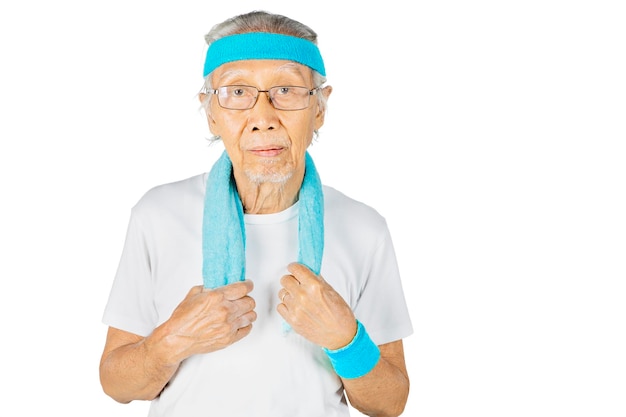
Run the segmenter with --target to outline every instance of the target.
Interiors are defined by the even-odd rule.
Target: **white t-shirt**
[[[264,215],[245,215],[246,243],[246,277],[255,283],[250,295],[255,299],[258,318],[248,336],[225,349],[207,354],[193,356],[185,360],[159,397],[152,401],[149,416],[185,417],[206,416],[250,417],[311,416],[336,417],[349,415],[342,384],[322,349],[291,330],[285,331],[283,319],[277,312],[279,283],[288,263],[298,260],[298,203],[280,213]],[[147,337],[154,328],[166,321],[192,286],[202,284],[202,220],[206,173],[177,182],[156,187],[146,193],[132,209],[125,245],[102,320],[109,326]],[[384,218],[373,209],[324,185],[325,237],[321,275],[348,303],[377,345],[402,339],[413,332],[402,288],[392,241]]]

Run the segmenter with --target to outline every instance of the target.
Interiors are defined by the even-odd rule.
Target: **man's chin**
[[[292,177],[292,172],[286,172],[276,171],[264,169],[265,170],[254,171],[256,170],[246,170],[246,175],[249,180],[253,183],[258,185],[266,183],[274,184],[283,185]]]

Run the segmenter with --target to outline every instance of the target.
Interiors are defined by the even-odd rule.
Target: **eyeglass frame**
[[[310,105],[310,98],[318,93],[324,86],[321,85],[308,90],[308,96],[309,101],[307,105],[304,107],[293,109],[277,108],[272,98],[269,93],[272,90],[278,88],[298,88],[307,89],[307,87],[301,86],[283,85],[270,87],[268,90],[261,90],[255,86],[234,84],[236,85],[227,85],[219,87],[215,89],[210,89],[205,86],[202,92],[206,94],[211,94],[216,95],[219,106],[228,110],[248,110],[254,108],[261,93],[267,93],[269,102],[276,110],[285,111],[297,111],[307,109]],[[219,90],[228,87],[248,87],[256,90],[258,94],[254,97],[254,101],[249,107],[240,109],[238,108],[231,108],[223,106],[220,101]]]

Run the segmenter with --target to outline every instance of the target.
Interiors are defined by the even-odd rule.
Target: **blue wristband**
[[[356,378],[363,376],[372,370],[376,365],[380,357],[380,352],[378,347],[371,339],[367,333],[363,325],[357,320],[357,333],[351,342],[346,346],[336,350],[323,349],[329,358],[334,369],[338,376],[349,379]]]

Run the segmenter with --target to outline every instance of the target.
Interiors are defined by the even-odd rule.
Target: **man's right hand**
[[[256,305],[254,299],[248,295],[253,289],[252,281],[247,280],[212,289],[207,289],[202,286],[196,286],[191,288],[187,295],[176,308],[169,319],[155,330],[154,335],[159,335],[160,343],[165,343],[160,348],[166,347],[172,365],[176,365],[191,355],[210,352],[222,349],[240,340],[249,334],[257,315],[254,309]]]
[[[100,365],[100,380],[105,393],[121,403],[126,403],[136,399],[151,400],[157,397],[180,365],[182,361],[192,355],[211,352],[225,348],[248,335],[257,316],[254,310],[255,302],[248,294],[253,290],[252,281],[243,281],[211,290],[198,286],[192,287],[186,296],[176,308],[169,319],[158,327],[149,336],[144,337],[115,328],[109,327]]]

